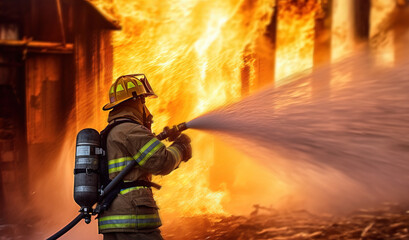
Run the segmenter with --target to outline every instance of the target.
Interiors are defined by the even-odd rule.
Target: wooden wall
[[[75,59],[76,73],[75,77],[76,89],[75,107],[76,111],[76,129],[79,130],[85,127],[92,127],[101,130],[106,124],[106,113],[102,111],[102,105],[108,101],[108,90],[112,82],[113,60],[113,47],[111,43],[111,32],[96,26],[100,24],[94,21],[95,19],[90,12],[89,8],[83,7],[75,7],[78,11],[75,26]]]
[[[106,122],[106,117],[101,109],[103,104],[108,100],[107,93],[112,80],[113,52],[111,33],[113,27],[107,19],[85,0],[61,0],[65,39],[63,39],[55,0],[0,0],[0,91],[3,97],[15,93],[19,96],[13,98],[14,104],[1,105],[5,110],[10,110],[20,124],[12,134],[20,136],[17,141],[5,144],[0,139],[0,203],[11,200],[4,198],[3,192],[14,190],[27,193],[32,186],[32,182],[41,178],[46,171],[53,170],[67,134],[75,136],[78,130],[85,127],[91,127],[101,130]],[[61,45],[55,49],[37,47],[33,49],[28,45],[14,43],[25,41],[49,45]],[[7,133],[3,119],[4,114],[0,116],[0,134]],[[17,28],[12,35],[6,28]],[[67,43],[69,47],[63,47],[63,42]],[[5,171],[6,161],[9,171]]]

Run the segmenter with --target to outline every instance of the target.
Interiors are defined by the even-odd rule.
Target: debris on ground
[[[290,210],[284,211],[258,205],[254,205],[254,209],[248,216],[229,216],[205,215],[181,218],[173,222],[166,222],[162,228],[164,239],[169,240],[311,240],[386,240],[409,240],[409,206],[405,207],[401,205],[390,203],[386,203],[381,206],[374,208],[359,209],[347,215],[341,216],[314,213],[304,210]],[[11,224],[0,218],[0,240],[23,239],[43,239],[37,229],[31,224]]]
[[[371,209],[359,209],[346,216],[340,217],[332,216],[328,214],[313,214],[305,210],[283,211],[279,211],[257,205],[254,206],[255,210],[248,216],[234,216],[222,217],[206,216],[183,218],[181,221],[185,224],[177,224],[170,227],[164,227],[163,232],[164,238],[168,240],[200,239],[213,240],[301,240],[305,239],[328,240],[342,239],[371,240],[386,239],[393,240],[404,239],[409,240],[409,207],[403,207],[399,205],[390,203],[386,203],[379,207]]]

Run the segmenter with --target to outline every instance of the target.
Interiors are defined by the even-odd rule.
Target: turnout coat
[[[108,122],[112,122],[116,119],[131,119],[141,124],[131,123],[123,123],[116,126],[110,131],[107,137],[107,151],[109,176],[111,180],[120,173],[130,161],[137,161],[138,165],[124,178],[125,182],[139,180],[152,181],[152,175],[164,175],[168,174],[179,166],[182,158],[182,152],[177,145],[167,147],[156,138],[149,129],[145,128],[141,123],[141,117],[139,112],[128,106],[124,106],[110,112]],[[111,205],[105,212],[100,215],[98,224],[100,233],[125,232],[149,232],[157,230],[161,225],[161,221],[158,212],[158,208],[153,196],[151,187],[137,186],[124,189],[122,189]]]

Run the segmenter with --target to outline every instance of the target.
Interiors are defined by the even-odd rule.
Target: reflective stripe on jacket
[[[161,226],[160,216],[156,213],[152,214],[146,215],[116,215],[106,216],[99,219],[99,230],[109,229],[128,228],[132,229],[136,228],[140,229],[153,227],[156,228]]]
[[[147,129],[141,125],[133,123],[122,123],[111,130],[107,139],[108,163],[109,175],[112,180],[117,175],[132,161],[136,161],[139,165],[123,179],[127,181],[142,180],[150,180],[152,174],[159,175],[164,175],[168,174],[178,166],[181,160],[181,151],[175,146],[166,148],[166,146],[161,142]]]

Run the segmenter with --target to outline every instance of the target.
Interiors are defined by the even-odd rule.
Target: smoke
[[[223,107],[188,122],[188,127],[214,132],[255,159],[260,164],[268,168],[279,178],[286,182],[295,189],[293,195],[302,200],[303,207],[322,210],[336,209],[340,211],[364,204],[366,205],[383,201],[408,201],[409,177],[409,61],[402,62],[391,68],[375,67],[369,54],[361,53],[337,63],[323,67],[310,73],[305,73],[285,79],[290,83],[277,88],[271,86],[238,102]]]

